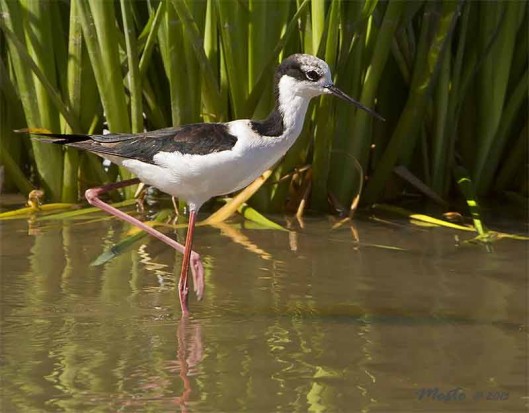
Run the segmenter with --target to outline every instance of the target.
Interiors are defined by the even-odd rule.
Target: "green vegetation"
[[[443,200],[507,193],[526,200],[529,191],[526,172],[528,83],[528,8],[526,2],[417,1],[228,0],[102,1],[0,0],[0,162],[5,170],[4,190],[28,193],[35,188],[43,188],[48,202],[77,202],[85,188],[129,176],[122,169],[103,167],[99,157],[30,140],[27,136],[13,133],[14,129],[43,128],[55,132],[101,132],[105,127],[115,132],[130,132],[201,121],[222,121],[244,117],[263,118],[274,104],[271,88],[273,69],[284,56],[300,51],[321,56],[331,65],[338,86],[367,106],[373,107],[388,120],[384,123],[326,96],[313,103],[301,138],[248,202],[260,212],[281,211],[288,204],[295,211],[300,203],[310,202],[311,208],[322,211],[329,209],[329,198],[336,209],[348,210],[363,184],[362,202],[371,203],[399,195],[409,184],[394,173],[395,167],[403,168]],[[457,185],[461,170],[466,171],[465,186]]]

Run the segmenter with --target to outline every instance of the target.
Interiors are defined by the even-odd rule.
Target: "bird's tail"
[[[47,129],[39,128],[28,128],[24,129],[15,130],[15,132],[20,133],[24,133],[32,135],[38,135],[40,138],[33,138],[41,142],[59,144],[68,144],[85,141],[91,138],[89,135],[79,134],[58,134],[49,132]]]

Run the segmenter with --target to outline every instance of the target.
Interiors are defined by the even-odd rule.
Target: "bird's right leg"
[[[85,192],[85,196],[90,204],[135,226],[153,236],[183,254],[186,252],[183,245],[172,239],[150,226],[104,202],[98,197],[102,194],[112,190],[118,189],[135,184],[140,183],[139,179],[136,178],[128,180],[109,184],[99,187],[89,189]],[[189,261],[192,273],[195,293],[197,294],[198,299],[202,299],[204,288],[204,269],[199,254],[192,250],[189,254]],[[187,257],[183,257],[185,262]]]
[[[188,315],[187,299],[188,289],[187,282],[187,278],[188,270],[191,263],[192,266],[191,260],[193,237],[196,219],[196,209],[190,208],[188,227],[185,244],[185,248],[180,277],[179,284],[179,294],[182,311],[184,315]]]

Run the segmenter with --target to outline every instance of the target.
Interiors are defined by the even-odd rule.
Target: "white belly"
[[[231,123],[232,132],[238,136],[238,140],[234,147],[230,150],[203,155],[197,155],[163,152],[154,156],[155,165],[131,159],[122,161],[122,165],[138,176],[140,180],[169,194],[184,199],[192,207],[199,208],[206,201],[212,197],[227,194],[243,188],[249,184],[277,162],[281,158],[291,145],[290,139],[271,138],[267,137],[263,138],[248,133],[247,121],[237,121]]]

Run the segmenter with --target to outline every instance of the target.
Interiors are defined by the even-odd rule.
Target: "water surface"
[[[1,221],[1,411],[100,412],[348,412],[527,411],[529,402],[527,395],[527,243],[509,240],[497,242],[492,253],[477,245],[456,245],[453,230],[416,228],[404,222],[394,225],[363,221],[331,231],[331,218],[308,218],[303,229],[293,222],[291,232],[246,228],[237,219],[222,228],[199,227],[196,233],[196,247],[206,266],[206,293],[201,303],[190,297],[191,317],[181,320],[176,285],[181,256],[148,236],[102,267],[89,265],[102,253],[124,237],[130,226],[99,214],[86,221],[30,222],[23,220]],[[284,217],[273,217],[278,222],[287,226]],[[170,233],[183,239],[182,231]]]

